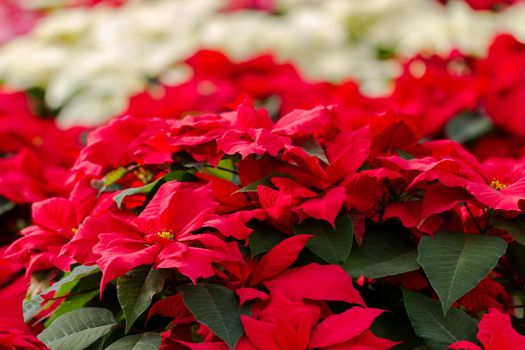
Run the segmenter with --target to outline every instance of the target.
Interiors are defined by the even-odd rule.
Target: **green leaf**
[[[506,257],[508,258],[510,263],[519,274],[523,278],[525,278],[525,246],[520,245],[516,242],[511,242],[508,246],[506,253]]]
[[[249,237],[249,246],[251,253],[252,258],[262,253],[265,253],[282,241],[288,237],[280,232],[272,228],[268,227],[256,227],[252,233]]]
[[[92,291],[73,296],[74,297],[69,298],[60,304],[57,309],[53,311],[50,319],[46,321],[45,326],[47,327],[59,317],[65,314],[83,307],[90,301],[94,298],[99,295],[99,289]]]
[[[106,350],[156,350],[160,347],[162,338],[159,333],[147,332],[146,333],[138,334],[124,337],[111,344]]]
[[[66,314],[55,320],[50,327],[44,330],[37,338],[53,350],[80,350],[84,349],[93,343],[98,339],[110,332],[116,322],[111,311],[103,308],[83,308]]]
[[[137,194],[144,194],[150,192],[157,184],[160,180],[161,179],[157,179],[157,180],[146,185],[139,187],[135,187],[127,189],[122,191],[117,195],[113,197],[113,199],[116,203],[118,208],[121,209],[122,203],[125,197]]]
[[[493,125],[491,119],[483,115],[464,113],[454,118],[447,123],[445,127],[445,134],[448,138],[458,142],[463,143],[474,140],[493,129]]]
[[[110,191],[118,190],[120,186],[115,183],[119,180],[130,171],[124,167],[120,167],[106,174],[103,179],[94,181],[92,184],[94,188],[98,190],[99,194]]]
[[[329,166],[330,164],[323,149],[318,143],[315,139],[312,138],[308,140],[308,141],[304,143],[302,148],[310,155],[316,157]]]
[[[0,215],[2,215],[10,211],[14,208],[16,207],[16,203],[3,199],[0,198]]]
[[[424,345],[423,340],[415,334],[412,326],[409,320],[402,313],[394,312],[385,312],[375,319],[370,329],[373,333],[375,335],[379,337],[399,342],[401,343],[391,349],[395,350],[413,350]]]
[[[406,160],[409,160],[414,158],[414,156],[400,149],[398,149],[396,148],[395,150],[398,155],[402,158]]]
[[[189,170],[175,170],[163,176],[163,181],[168,182],[172,181],[189,182],[196,181],[196,178],[193,173]]]
[[[87,266],[80,265],[74,268],[71,272],[55,283],[29,299],[23,303],[23,313],[24,321],[27,322],[37,314],[41,310],[42,304],[44,301],[41,296],[54,291],[58,293],[57,297],[63,295],[57,292],[62,289],[69,290],[83,278],[101,271],[97,265]]]
[[[218,163],[217,167],[205,166],[202,168],[202,172],[230,181],[234,178],[235,174],[235,164],[233,160],[229,158],[225,158]]]
[[[104,182],[104,187],[108,187],[113,184],[119,180],[125,175],[129,172],[128,171],[127,169],[123,167],[118,167],[120,168],[111,171],[105,175],[103,180]]]
[[[415,248],[408,242],[404,240],[396,234],[391,232],[377,231],[370,231],[365,234],[364,238],[363,245],[354,248],[349,258],[343,265],[345,269],[350,275],[355,276],[363,275],[369,278],[379,278],[392,275],[396,275],[407,272],[417,270],[421,267],[417,264],[417,253]]]
[[[162,290],[168,274],[167,270],[155,270],[148,266],[141,266],[134,269],[125,275],[117,279],[117,291],[118,299],[123,311],[126,321],[126,325],[125,332],[127,333],[132,325],[137,319],[150,305],[154,295]]]
[[[442,313],[440,303],[423,295],[406,290],[403,290],[403,298],[407,313],[417,335],[423,338],[428,346],[432,349],[439,350],[443,350],[453,343],[462,340],[466,340],[476,342],[477,324],[477,320],[472,318],[462,311],[455,309],[451,309],[445,317]]]
[[[41,308],[41,304],[44,302],[43,298],[39,295],[35,295],[30,299],[26,301],[24,301],[22,309],[23,309],[23,316],[24,322],[28,322],[31,319],[39,312]]]
[[[295,233],[300,234],[314,234],[315,236],[310,239],[306,246],[312,252],[327,262],[333,264],[339,264],[345,261],[350,254],[352,248],[353,238],[353,226],[352,221],[349,215],[345,214],[337,216],[335,223],[336,230],[328,223],[323,221],[310,219],[306,220],[299,226],[294,229]]]
[[[494,216],[492,219],[493,226],[500,229],[509,231],[508,232],[515,241],[525,246],[525,215],[521,215],[510,219],[498,216]]]
[[[204,283],[199,283],[196,285],[185,285],[180,287],[183,294],[185,304],[199,322],[209,327],[211,331],[226,342],[231,349],[234,349],[238,341],[243,334],[243,328],[240,319],[240,313],[239,302],[234,292],[229,289],[219,285]]]
[[[76,283],[83,278],[94,274],[100,272],[100,268],[96,265],[87,266],[81,265],[76,267],[68,274],[48,288],[39,294],[44,295],[52,291],[56,291],[68,284],[72,283]]]
[[[166,182],[173,181],[192,181],[196,178],[188,171],[179,170],[175,170],[152,182],[143,186],[130,188],[122,191],[120,193],[113,197],[113,199],[116,203],[118,208],[121,209],[122,203],[125,197],[138,194],[148,194],[156,188]]]
[[[426,236],[419,243],[417,260],[423,268],[433,288],[440,298],[444,315],[456,300],[475,287],[496,265],[499,259],[505,252],[507,245],[505,241],[497,236],[459,233],[439,233],[433,237]]]
[[[275,177],[289,177],[289,175],[282,173],[277,172],[263,177],[258,180],[253,182],[242,188],[236,191],[235,193],[250,192],[257,192],[257,189],[259,185],[270,186],[271,188],[272,184],[271,179]]]

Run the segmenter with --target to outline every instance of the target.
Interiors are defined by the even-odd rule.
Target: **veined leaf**
[[[472,318],[462,311],[455,309],[451,309],[445,317],[442,313],[440,303],[423,295],[406,290],[403,290],[403,297],[405,306],[410,320],[417,335],[423,338],[428,346],[435,350],[443,350],[453,343],[462,340],[466,340],[476,342],[477,324],[477,320]]]
[[[47,327],[59,317],[65,314],[75,310],[81,308],[94,298],[99,295],[99,290],[94,290],[92,291],[83,293],[69,298],[60,304],[57,309],[54,310],[50,318],[46,321],[45,326]]]
[[[24,322],[28,322],[31,319],[39,312],[41,308],[41,304],[42,304],[44,300],[43,299],[40,295],[35,295],[30,299],[24,302],[22,307],[23,311],[23,316]]]
[[[352,221],[349,215],[344,214],[337,217],[335,223],[335,229],[328,223],[317,220],[306,220],[299,226],[294,229],[294,232],[300,234],[315,234],[305,246],[311,251],[327,262],[333,264],[339,264],[345,261],[350,254],[352,248],[353,238],[353,226]]]
[[[96,273],[100,271],[100,268],[96,265],[88,266],[81,265],[76,267],[68,274],[63,277],[63,278],[56,282],[51,286],[40,293],[42,296],[52,291],[57,291],[65,285],[73,282],[77,282],[81,279],[88,276]]]
[[[44,330],[37,338],[53,350],[83,350],[100,338],[110,332],[112,328],[117,324],[110,310],[102,308],[82,308],[66,314],[55,320],[50,327]]]
[[[417,262],[417,252],[415,248],[396,234],[382,231],[373,231],[365,233],[363,245],[354,248],[349,258],[343,265],[345,269],[350,275],[355,276],[363,275],[369,278],[377,278],[394,275],[416,270],[420,268]]]
[[[249,237],[249,245],[251,253],[252,258],[260,254],[268,251],[282,241],[288,237],[280,232],[270,227],[259,227],[254,229],[253,233]]]
[[[155,270],[148,266],[141,266],[134,269],[127,274],[117,279],[117,295],[126,320],[126,326],[125,331],[128,332],[130,328],[137,319],[150,305],[154,295],[162,290],[168,274],[167,270]]]
[[[509,219],[501,217],[496,216],[492,218],[492,222],[495,227],[499,229],[507,230],[508,232],[515,241],[525,246],[525,215],[521,215],[514,218]]]
[[[505,252],[507,245],[504,240],[496,236],[475,234],[453,233],[439,233],[433,237],[426,236],[420,242],[418,248],[418,261],[423,268],[433,288],[440,298],[444,315],[454,302],[476,286],[496,265],[499,259]]]
[[[244,332],[240,319],[240,311],[239,302],[234,292],[229,289],[219,285],[204,283],[199,283],[196,285],[185,285],[180,287],[183,294],[185,304],[199,322],[205,325],[219,337],[225,341],[231,349],[234,349],[238,341]]]
[[[65,287],[73,287],[69,284],[76,284],[83,278],[96,273],[100,271],[98,265],[86,266],[81,265],[74,268],[71,272],[55,283],[34,296],[23,304],[23,309],[24,321],[27,322],[39,312],[44,301],[41,296],[49,293],[53,291],[57,292],[61,289]]]
[[[106,350],[156,350],[160,347],[162,339],[160,333],[147,332],[145,333],[127,336],[119,339],[106,348]]]

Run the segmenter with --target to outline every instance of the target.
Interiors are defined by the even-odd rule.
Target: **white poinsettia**
[[[459,0],[443,6],[432,0],[277,0],[279,15],[253,11],[223,12],[227,0],[133,0],[118,8],[99,6],[89,9],[65,9],[52,11],[29,35],[15,40],[0,49],[0,81],[17,88],[41,87],[46,91],[46,102],[53,108],[60,108],[59,122],[65,125],[79,124],[95,125],[125,109],[129,96],[143,89],[148,79],[154,77],[169,83],[187,75],[187,69],[180,62],[199,48],[219,49],[237,59],[245,59],[260,53],[273,52],[279,60],[294,62],[307,78],[336,81],[351,77],[360,81],[364,91],[371,94],[382,93],[388,89],[390,80],[399,73],[399,61],[380,59],[379,51],[396,53],[400,58],[420,52],[446,52],[455,47],[468,53],[482,54],[496,32],[507,31],[525,38],[525,6],[515,5],[501,12],[475,11]],[[58,6],[62,0],[24,0],[34,7]]]

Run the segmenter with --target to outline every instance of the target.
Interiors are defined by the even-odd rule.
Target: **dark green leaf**
[[[419,346],[423,346],[424,344],[423,340],[415,334],[412,326],[409,320],[395,312],[385,312],[375,319],[370,329],[378,337],[388,339],[400,342],[400,343],[392,348],[392,350],[414,350]]]
[[[310,239],[306,246],[310,250],[315,254],[327,262],[333,264],[339,264],[345,261],[350,254],[352,248],[353,238],[353,227],[352,220],[348,214],[338,215],[335,224],[336,230],[328,223],[323,221],[310,219],[305,221],[299,226],[294,229],[295,233],[300,234],[314,234],[315,236]]]
[[[199,283],[196,285],[185,285],[180,287],[183,294],[185,304],[199,322],[205,325],[219,337],[225,341],[231,349],[234,349],[238,341],[243,334],[243,328],[240,319],[240,313],[239,302],[234,292],[222,286],[213,284],[203,283]]]
[[[503,230],[507,230],[508,232],[515,241],[525,246],[525,215],[520,215],[520,216],[513,218],[508,219],[500,216],[496,216],[492,218],[492,222],[495,227]]]
[[[162,338],[159,333],[148,332],[145,333],[127,336],[120,339],[110,345],[106,350],[156,350],[160,347]]]
[[[127,274],[117,279],[117,295],[126,320],[126,334],[136,320],[150,305],[154,295],[162,290],[166,279],[168,275],[166,270],[158,270],[152,269],[148,266],[141,266],[131,271]]]
[[[55,320],[50,327],[45,330],[37,337],[44,343],[53,350],[80,350],[84,349],[106,334],[110,332],[116,322],[112,314],[109,310],[102,308],[82,308],[66,314]]]
[[[246,192],[257,192],[258,185],[262,185],[271,187],[272,185],[271,179],[275,177],[290,177],[286,174],[282,173],[274,173],[263,177],[258,180],[253,182],[242,188],[236,191],[235,193]]]
[[[176,170],[167,174],[162,178],[164,182],[174,181],[187,182],[196,181],[196,178],[192,172],[188,170]]]
[[[306,152],[312,156],[316,157],[329,166],[330,164],[323,149],[314,138],[307,140],[303,146],[303,148]]]
[[[0,199],[0,215],[2,215],[12,210],[16,205],[16,203],[2,199]]]
[[[282,241],[288,237],[280,232],[272,228],[268,227],[257,227],[249,237],[249,245],[251,253],[251,257],[254,257],[260,254],[268,251]]]
[[[433,349],[438,350],[443,350],[453,343],[462,340],[466,340],[476,342],[477,325],[477,321],[458,309],[451,309],[446,316],[443,316],[440,303],[421,294],[412,292],[407,290],[403,290],[403,297],[406,309],[416,334],[424,339],[426,344]]]
[[[511,242],[508,246],[507,253],[506,251],[506,256],[511,264],[519,274],[523,278],[525,278],[525,246],[520,245],[516,242]]]
[[[417,251],[410,243],[404,240],[395,233],[380,231],[370,231],[365,234],[362,247],[355,247],[350,256],[343,266],[348,273],[353,276],[358,276],[363,275],[369,278],[377,278],[394,275],[416,270],[420,268],[417,262]]]
[[[493,126],[491,119],[485,116],[465,113],[454,118],[447,123],[445,127],[445,134],[448,138],[458,142],[463,143],[474,140],[491,130]]]
[[[475,287],[496,265],[499,259],[505,252],[507,244],[504,240],[496,236],[487,235],[456,233],[440,233],[432,237],[426,236],[419,243],[417,260],[423,268],[432,286],[440,298],[444,315],[456,300]]]

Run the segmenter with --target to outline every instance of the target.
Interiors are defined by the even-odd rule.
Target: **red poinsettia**
[[[124,274],[137,266],[153,264],[156,268],[175,268],[195,282],[198,277],[210,277],[214,273],[211,264],[215,262],[237,260],[241,258],[237,246],[228,244],[214,235],[204,233],[192,235],[193,231],[201,228],[207,217],[217,206],[211,195],[210,187],[192,183],[169,182],[163,185],[139,216],[135,218],[125,214],[116,214],[106,213],[100,217],[88,217],[70,243],[64,247],[63,253],[67,254],[84,263],[92,263],[95,259],[102,271],[101,290],[110,281]],[[85,247],[92,246],[92,254],[86,257]],[[186,203],[183,208],[180,203]],[[196,244],[204,247],[195,247]]]

